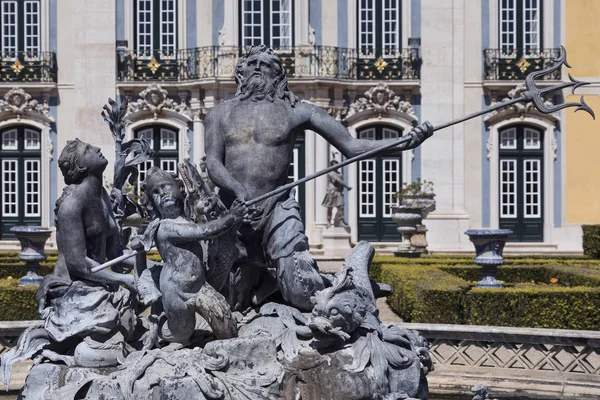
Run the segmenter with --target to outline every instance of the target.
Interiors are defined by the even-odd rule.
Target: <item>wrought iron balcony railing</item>
[[[485,80],[522,80],[531,72],[551,67],[556,59],[560,57],[560,49],[520,50],[505,51],[498,49],[484,49],[485,75]],[[561,74],[560,69],[551,74],[542,76],[544,80],[561,80]]]
[[[359,54],[358,61],[358,75],[357,79],[366,80],[416,80],[420,79],[420,68],[421,60],[419,57],[419,52],[417,48],[406,48],[385,57],[381,56]]]
[[[5,51],[0,53],[0,82],[37,82],[56,83],[57,79],[57,71],[56,54],[53,52],[39,52],[35,51],[19,52]]]
[[[375,79],[394,80],[419,80],[420,61],[417,49],[406,49],[393,58],[384,59],[366,58],[359,58],[355,49],[321,46],[275,49],[281,58],[289,78],[326,78],[356,80],[361,79],[371,80]],[[117,82],[146,81],[167,81],[182,82],[210,78],[232,78],[242,51],[239,47],[208,46],[199,48],[178,50],[175,54],[166,54],[158,50],[150,53],[141,53],[137,51],[117,51]]]

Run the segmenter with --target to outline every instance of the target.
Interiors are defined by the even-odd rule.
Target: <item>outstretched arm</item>
[[[228,214],[220,218],[204,223],[197,224],[191,221],[170,220],[161,220],[159,235],[163,238],[175,243],[187,242],[212,239],[221,235],[232,229],[237,229],[242,222],[244,217],[247,213],[248,209],[244,202],[239,199],[236,199],[229,210]]]
[[[225,143],[221,130],[218,114],[208,112],[206,119],[205,129],[206,141],[205,147],[206,153],[206,164],[208,175],[215,185],[236,195],[236,197],[248,200],[251,198],[245,187],[228,172],[224,164],[226,150]]]
[[[307,128],[316,132],[338,149],[348,158],[354,157],[363,153],[380,147],[398,140],[399,139],[387,139],[378,141],[353,138],[345,127],[328,114],[325,110],[320,107],[306,103],[301,103],[300,107],[304,107],[310,114],[310,121]],[[430,125],[427,121],[422,126],[412,129],[408,134],[412,136],[411,141],[402,144],[387,153],[393,153],[413,148],[419,145],[433,133]]]

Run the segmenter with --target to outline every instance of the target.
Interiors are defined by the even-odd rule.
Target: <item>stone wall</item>
[[[496,398],[582,399],[598,399],[600,395],[600,331],[588,331],[453,325],[419,324],[398,324],[404,328],[418,331],[429,340],[431,356],[436,369],[428,377],[430,392],[435,395],[464,393],[465,397],[470,393],[471,387],[478,383],[488,387]]]

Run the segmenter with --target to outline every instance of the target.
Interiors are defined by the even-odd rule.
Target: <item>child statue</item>
[[[224,297],[207,282],[206,257],[201,241],[211,239],[224,234],[232,229],[237,230],[248,210],[244,203],[240,200],[235,201],[227,214],[215,220],[199,223],[193,221],[184,213],[184,197],[181,183],[170,174],[154,166],[148,171],[146,180],[142,184],[143,195],[141,200],[154,220],[150,223],[141,240],[147,251],[155,244],[163,260],[163,264],[158,283],[158,288],[162,296],[162,305],[166,321],[162,326],[159,335],[165,340],[173,343],[188,344],[195,328],[195,313],[197,312],[208,322],[216,337],[220,339],[237,336],[237,327],[228,304]]]

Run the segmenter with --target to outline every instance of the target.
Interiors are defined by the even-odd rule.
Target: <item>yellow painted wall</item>
[[[600,77],[600,0],[565,0],[566,7],[565,14],[565,21],[566,37],[564,41],[567,51],[567,59],[569,63],[573,68],[567,71],[575,77]]]
[[[600,95],[585,95],[586,102],[595,112],[597,118],[595,122],[587,113],[580,111],[576,113],[570,109],[565,112],[566,122],[566,131],[563,137],[566,143],[566,218],[568,223],[586,224],[593,223],[600,223]],[[565,101],[579,101],[580,96],[568,96]]]

